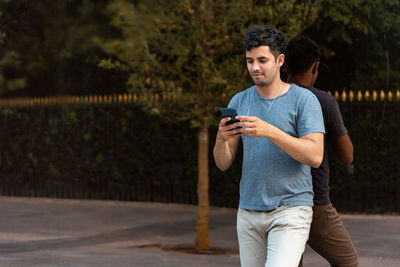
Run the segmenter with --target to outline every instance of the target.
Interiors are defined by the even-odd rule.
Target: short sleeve
[[[232,108],[236,110],[237,110],[238,106],[238,99],[237,94],[233,96],[228,105],[228,108]]]
[[[330,98],[329,107],[327,108],[326,121],[326,132],[327,136],[331,136],[334,137],[344,135],[348,133],[343,121],[339,106],[336,100],[332,97]]]
[[[325,130],[323,116],[320,104],[318,100],[314,94],[310,94],[307,98],[299,103],[298,110],[297,124],[297,128],[298,138],[308,134],[320,132],[325,134]]]

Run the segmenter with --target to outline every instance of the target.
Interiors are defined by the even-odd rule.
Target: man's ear
[[[319,61],[317,61],[313,63],[312,66],[312,74],[314,74],[318,72],[319,66]]]
[[[283,66],[285,60],[285,56],[284,54],[280,54],[277,59],[278,66],[281,67]]]

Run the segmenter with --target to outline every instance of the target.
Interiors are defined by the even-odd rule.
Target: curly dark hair
[[[269,28],[262,25],[253,25],[248,28],[245,35],[244,40],[244,48],[249,52],[252,48],[256,48],[260,46],[268,46],[271,52],[276,59],[279,54],[283,54],[287,46],[286,38],[284,34],[278,30],[274,28]]]
[[[320,46],[313,40],[306,36],[299,36],[290,41],[285,53],[285,60],[287,74],[296,75],[306,72],[314,62],[319,61],[321,56]]]

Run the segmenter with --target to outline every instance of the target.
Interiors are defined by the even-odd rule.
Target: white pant
[[[306,242],[307,242],[312,218],[312,207],[304,206],[293,206],[289,207],[280,207],[272,211],[256,211],[239,209],[237,217],[237,229],[240,253],[241,267],[279,267],[297,267],[304,251]]]

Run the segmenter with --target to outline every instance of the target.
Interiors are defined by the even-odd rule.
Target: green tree
[[[295,36],[314,21],[318,10],[317,1],[297,1],[293,0],[281,1],[274,0],[262,1],[235,1],[187,0],[167,1],[155,0],[145,5],[139,2],[133,3],[128,1],[120,0],[112,3],[109,7],[112,17],[112,25],[121,30],[122,35],[119,39],[99,40],[111,57],[102,61],[101,65],[106,68],[115,68],[129,73],[128,83],[130,92],[140,94],[143,105],[149,110],[175,120],[190,120],[193,127],[199,128],[198,145],[198,205],[196,250],[209,250],[208,221],[209,206],[208,191],[209,178],[208,173],[208,149],[209,145],[208,134],[209,126],[217,121],[215,117],[219,107],[226,106],[228,99],[234,94],[249,85],[242,46],[242,38],[245,28],[252,24],[263,24],[276,27],[286,33],[289,38]],[[160,99],[168,99],[172,101],[156,101],[158,95]]]
[[[317,41],[321,46],[323,53],[323,60],[317,86],[331,90],[341,89],[366,90],[395,89],[400,88],[400,0],[385,0],[381,1],[367,0],[324,0],[321,5],[320,13],[314,24],[303,32]]]
[[[45,95],[72,94],[114,93],[123,91],[125,75],[116,70],[108,71],[98,66],[99,59],[105,57],[104,53],[93,40],[94,36],[119,34],[117,30],[109,26],[107,17],[104,11],[110,0],[91,1],[87,0],[62,0],[56,1],[38,0],[34,1],[20,0],[5,1],[0,0],[0,88],[3,89],[0,94],[7,97],[28,95],[32,96]]]
[[[0,94],[4,93],[4,92],[16,90],[25,86],[26,82],[26,78],[17,76],[19,74],[10,73],[10,69],[20,66],[21,62],[19,59],[18,53],[13,50],[8,50],[4,49],[4,45],[6,40],[7,35],[2,26],[0,29],[0,90]],[[3,11],[3,6],[10,2],[7,0],[0,0],[0,22],[5,15]]]

